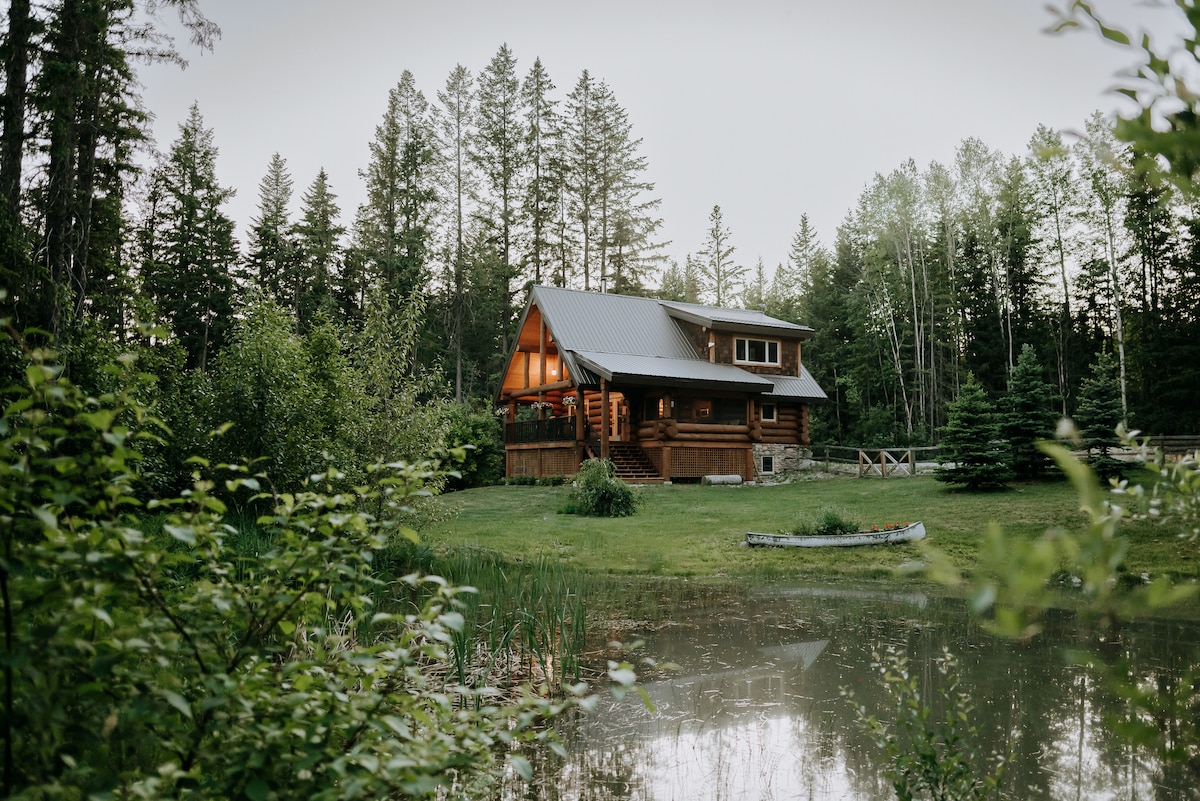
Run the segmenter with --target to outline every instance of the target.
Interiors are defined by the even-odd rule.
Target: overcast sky
[[[510,45],[522,78],[540,57],[563,99],[585,68],[610,86],[641,139],[673,259],[700,250],[712,205],[721,205],[738,262],[752,268],[761,256],[769,271],[784,259],[802,214],[807,213],[825,245],[876,172],[889,172],[911,157],[922,170],[933,160],[950,163],[961,140],[972,136],[1007,154],[1023,154],[1038,124],[1077,130],[1094,110],[1115,110],[1119,101],[1107,92],[1129,55],[1089,33],[1054,37],[1043,32],[1052,20],[1042,0],[606,0],[586,4],[559,0],[202,0],[200,5],[224,33],[212,52],[201,53],[180,40],[189,67],[142,67],[144,103],[155,116],[154,133],[159,149],[168,149],[194,101],[219,147],[218,179],[239,192],[227,208],[242,240],[257,208],[259,182],[274,151],[286,158],[298,198],[324,166],[348,227],[365,195],[358,173],[368,162],[368,145],[383,114],[388,91],[408,68],[431,103],[457,63],[478,75],[502,43]],[[1096,7],[1129,24],[1159,27],[1170,13],[1136,6],[1132,0],[1097,0]]]

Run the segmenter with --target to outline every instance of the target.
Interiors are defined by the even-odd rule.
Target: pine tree
[[[689,303],[701,303],[703,291],[703,265],[697,257],[690,253],[686,255],[683,275],[684,281],[684,294],[682,300]]]
[[[193,103],[187,120],[180,127],[180,134],[164,163],[155,171],[151,193],[151,210],[143,232],[143,288],[187,353],[186,367],[206,370],[210,357],[221,348],[232,320],[233,272],[238,260],[233,221],[221,210],[234,191],[218,184],[215,171],[217,153],[212,130],[206,128],[197,106]]]
[[[1004,452],[997,442],[999,431],[998,417],[982,386],[978,383],[973,374],[969,374],[957,398],[949,404],[947,425],[942,429],[942,447],[950,453],[955,466],[938,468],[935,478],[942,482],[960,485],[970,491],[1002,489],[1013,474],[1004,460]]]
[[[621,107],[608,87],[602,84],[599,105],[599,147],[600,169],[597,191],[597,229],[600,275],[617,293],[634,294],[642,292],[645,278],[660,259],[656,252],[661,246],[653,240],[662,220],[655,216],[660,200],[648,197],[655,187],[641,178],[648,161],[638,152],[642,139],[634,139],[626,110]]]
[[[461,65],[457,65],[452,71],[443,90],[438,93],[439,104],[435,111],[435,128],[440,156],[439,183],[443,205],[443,243],[440,249],[443,268],[440,283],[442,315],[442,331],[454,370],[455,402],[463,403],[463,340],[465,321],[469,313],[468,298],[467,230],[472,200],[476,195],[478,181],[474,166],[482,161],[472,147],[475,130],[475,92],[473,76]],[[479,137],[478,142],[483,145],[485,138]]]
[[[742,295],[742,307],[751,310],[765,310],[768,285],[765,274],[765,269],[762,258],[760,256],[752,275],[751,280],[746,283]]]
[[[355,223],[356,246],[370,269],[396,297],[402,297],[424,286],[434,204],[437,198],[433,174],[435,155],[427,101],[417,88],[412,73],[405,70],[396,86],[389,92],[387,108],[370,146],[371,160],[366,170],[360,173],[366,183],[367,201],[359,208]]]
[[[806,213],[802,214],[798,228],[793,237],[787,261],[777,267],[767,297],[768,312],[773,316],[793,322],[803,323],[799,309],[800,299],[810,291],[813,273],[820,268],[817,262],[828,262],[829,255],[820,245]]]
[[[684,301],[686,296],[686,280],[684,274],[677,261],[672,260],[663,272],[660,279],[660,286],[657,295],[661,300],[676,301]]]
[[[549,277],[554,245],[553,240],[554,224],[562,178],[560,119],[556,110],[557,102],[549,96],[555,87],[539,58],[526,77],[522,87],[525,132],[524,141],[527,175],[521,210],[528,238],[522,264],[525,273],[538,285]]]
[[[517,276],[514,255],[514,248],[520,200],[518,183],[523,174],[527,157],[523,124],[523,99],[516,71],[517,61],[507,45],[502,45],[480,76],[478,98],[478,135],[474,155],[475,163],[483,178],[483,191],[481,195],[481,218],[490,227],[500,253],[501,268],[495,279],[495,290],[503,293],[506,299],[511,297],[511,285]]]
[[[576,262],[582,274],[583,289],[590,290],[595,269],[597,241],[595,229],[602,166],[600,161],[601,137],[600,125],[601,101],[605,90],[585,69],[568,97],[564,126],[563,148],[565,180],[563,186],[566,199],[569,228],[576,234],[579,250]],[[567,239],[565,232],[561,239],[565,243]]]
[[[249,234],[247,262],[256,283],[267,295],[282,307],[291,309],[295,314],[298,310],[300,287],[295,263],[296,247],[291,238],[291,226],[288,215],[288,206],[291,202],[293,182],[287,168],[286,160],[277,152],[272,155],[265,175],[259,185],[259,202],[258,215],[253,218]]]
[[[1008,393],[1005,399],[1000,435],[1008,444],[1010,464],[1016,477],[1020,479],[1038,479],[1044,476],[1049,466],[1048,458],[1037,446],[1038,440],[1050,440],[1054,435],[1056,420],[1050,386],[1042,377],[1042,367],[1032,346],[1026,342],[1022,348],[1010,377]]]
[[[1118,476],[1124,471],[1124,464],[1112,456],[1110,451],[1120,444],[1115,430],[1123,421],[1120,386],[1117,374],[1117,364],[1111,353],[1104,351],[1091,366],[1090,375],[1082,383],[1079,392],[1075,418],[1084,447],[1088,452],[1088,461],[1100,477]]]
[[[738,292],[747,269],[733,261],[734,246],[729,244],[730,232],[723,219],[723,215],[719,205],[714,205],[709,217],[709,225],[703,249],[700,254],[700,263],[704,284],[704,289],[715,305],[722,306],[731,302]]]
[[[301,216],[294,229],[302,286],[297,312],[298,321],[302,331],[308,330],[318,314],[323,312],[332,317],[339,306],[338,298],[356,295],[363,289],[350,287],[343,276],[341,286],[337,285],[342,251],[341,239],[346,231],[338,222],[340,211],[336,204],[337,196],[331,191],[325,169],[321,168],[313,182],[301,198]]]

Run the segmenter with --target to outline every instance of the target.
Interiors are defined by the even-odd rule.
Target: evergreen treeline
[[[299,195],[283,154],[274,154],[258,187],[258,208],[242,244],[224,205],[237,190],[216,175],[217,137],[195,105],[164,154],[151,152],[134,82],[136,59],[179,59],[171,44],[145,23],[148,7],[133,1],[89,5],[70,0],[34,5],[18,0],[9,6],[0,54],[5,66],[0,221],[5,301],[17,338],[3,358],[5,374],[23,369],[20,351],[52,342],[73,381],[94,392],[107,384],[101,367],[117,352],[135,350],[154,380],[146,387],[172,431],[171,445],[152,447],[146,459],[164,492],[185,485],[190,453],[216,459],[266,458],[271,475],[286,486],[331,463],[341,466],[419,457],[447,438],[479,444],[463,480],[488,480],[499,471],[494,417],[486,413],[529,282],[644,293],[658,256],[656,205],[629,117],[605,82],[584,71],[568,92],[559,92],[539,60],[520,75],[516,56],[504,45],[477,74],[459,65],[429,97],[406,70],[388,94],[360,176],[368,199],[347,215],[322,169]],[[204,46],[218,33],[193,0],[176,0],[172,5]],[[215,441],[204,435],[227,421],[235,425]]]
[[[0,156],[0,244],[11,319],[32,348],[43,338],[56,342],[76,383],[100,385],[107,353],[140,347],[178,446],[218,456],[201,432],[232,419],[242,457],[259,448],[293,477],[320,466],[317,458],[398,458],[432,446],[451,425],[482,442],[490,426],[444,402],[486,413],[528,284],[539,283],[755,307],[817,329],[805,360],[832,399],[814,411],[815,440],[869,445],[935,441],[969,370],[995,403],[1007,390],[1023,346],[1031,344],[1058,413],[1074,414],[1087,368],[1108,351],[1117,362],[1123,418],[1148,433],[1200,430],[1200,413],[1190,401],[1196,378],[1199,214],[1149,161],[1114,139],[1110,125],[1097,115],[1078,144],[1040,127],[1024,156],[1004,156],[976,140],[963,141],[951,165],[907,163],[868,185],[828,250],[802,216],[787,260],[772,273],[741,264],[719,204],[683,265],[664,262],[656,198],[632,123],[609,86],[586,70],[563,92],[538,59],[525,69],[505,45],[477,72],[459,65],[428,95],[407,70],[388,93],[360,175],[368,199],[350,214],[322,169],[299,192],[282,153],[272,157],[258,186],[258,208],[242,242],[223,206],[236,190],[216,174],[217,139],[194,106],[176,139],[144,169],[145,118],[135,91],[135,59],[178,57],[144,21],[139,3],[19,2],[10,3],[1,50],[5,88]],[[417,408],[438,410],[422,437],[387,433],[380,421]],[[203,44],[217,33],[192,0],[171,2]],[[306,420],[302,434],[269,437],[285,407]],[[252,397],[245,381],[278,382],[264,397]],[[11,351],[4,358],[9,372],[21,362]],[[147,335],[136,322],[161,327]]]
[[[947,423],[947,409],[972,372],[985,392],[998,402],[1009,389],[1023,346],[1031,345],[1055,394],[1054,409],[1060,416],[1078,413],[1080,387],[1101,354],[1110,353],[1116,362],[1122,419],[1146,433],[1190,433],[1200,430],[1200,409],[1193,400],[1200,381],[1200,209],[1168,181],[1156,163],[1114,138],[1111,124],[1098,114],[1086,123],[1087,138],[1069,146],[1060,133],[1039,126],[1024,156],[1006,156],[971,138],[961,143],[950,166],[934,162],[922,171],[911,160],[887,175],[877,174],[840,226],[832,251],[819,246],[803,217],[787,263],[778,268],[764,298],[768,312],[812,326],[816,331],[805,361],[830,396],[830,404],[814,410],[813,440],[860,445],[930,442]]]

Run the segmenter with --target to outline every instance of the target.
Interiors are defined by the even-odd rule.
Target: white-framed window
[[[774,461],[774,456],[770,455],[764,455],[761,457],[762,461],[762,465],[761,474],[774,474],[775,470]]]
[[[775,422],[777,419],[776,404],[772,402],[765,402],[760,405],[760,416],[762,421],[769,422]]]
[[[740,363],[776,366],[780,364],[780,342],[776,340],[768,340],[744,338],[735,338],[735,362]]]

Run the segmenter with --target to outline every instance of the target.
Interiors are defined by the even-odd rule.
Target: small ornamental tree
[[[1125,465],[1110,454],[1110,450],[1120,444],[1116,430],[1123,421],[1120,386],[1115,359],[1110,353],[1103,352],[1091,368],[1091,374],[1081,385],[1075,419],[1083,445],[1088,454],[1088,463],[1102,479],[1122,475]]]
[[[1056,425],[1056,415],[1052,408],[1053,401],[1050,386],[1042,378],[1040,363],[1032,346],[1024,344],[1011,375],[1000,428],[1001,437],[1007,441],[1011,466],[1016,477],[1023,479],[1038,479],[1044,476],[1049,466],[1048,456],[1036,446],[1039,440],[1053,439]]]
[[[953,484],[958,484],[971,491],[1002,489],[1012,475],[1002,448],[998,443],[999,425],[997,413],[973,374],[969,375],[958,396],[948,407],[948,423],[942,430],[942,446],[952,454],[953,466],[939,468],[935,476],[937,480]]]
[[[621,517],[633,515],[641,498],[638,493],[618,478],[613,463],[605,459],[589,459],[582,464],[575,478],[573,495],[574,507],[580,515],[606,517]]]

